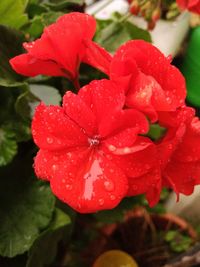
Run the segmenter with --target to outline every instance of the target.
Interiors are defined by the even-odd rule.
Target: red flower
[[[115,54],[111,63],[110,74],[111,79],[121,84],[125,89],[127,97],[126,100],[126,105],[142,111],[154,122],[158,119],[158,111],[175,111],[178,107],[183,106],[186,95],[185,81],[179,70],[170,64],[170,60],[163,55],[159,50],[147,42],[139,40],[134,41],[130,41],[120,47]]]
[[[94,81],[81,89],[77,95],[67,91],[63,101],[63,107],[39,105],[36,110],[32,125],[32,131],[34,140],[40,149],[35,159],[35,169],[37,176],[50,181],[51,187],[56,196],[68,204],[76,210],[80,212],[93,212],[103,209],[110,209],[116,206],[127,193],[128,187],[128,174],[134,174],[134,165],[136,170],[136,161],[141,168],[144,162],[139,162],[143,157],[137,158],[133,154],[139,155],[141,150],[148,151],[153,144],[148,138],[137,135],[148,132],[148,122],[143,114],[136,110],[123,109],[125,98],[123,90],[119,89],[113,82],[106,80],[99,81]],[[147,162],[151,164],[152,160],[147,158]],[[146,157],[149,156],[149,151]]]
[[[160,120],[163,125],[167,125],[168,131],[165,137],[162,141],[158,146],[158,149],[160,153],[162,172],[164,180],[164,184],[174,189],[177,194],[181,193],[189,195],[193,192],[195,185],[200,183],[200,122],[198,118],[194,116],[194,111],[192,108],[184,107],[179,110],[170,114],[161,114]]]
[[[181,9],[187,9],[192,12],[199,14],[200,14],[200,1],[198,0],[176,0],[177,4],[179,5]]]
[[[40,74],[52,76],[63,76],[73,81],[77,79],[80,62],[84,62],[95,66],[104,72],[108,72],[109,64],[111,57],[105,50],[91,40],[95,32],[96,26],[96,22],[94,18],[86,14],[76,12],[74,13],[66,14],[58,19],[57,22],[45,28],[41,38],[32,43],[24,43],[24,47],[28,53],[20,55],[10,60],[10,63],[15,71],[26,76],[35,76]]]

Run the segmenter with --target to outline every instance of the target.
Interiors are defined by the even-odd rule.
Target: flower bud
[[[135,15],[137,15],[139,12],[139,8],[140,10],[139,4],[137,0],[133,0],[130,6],[130,12]]]
[[[159,19],[160,19],[161,15],[161,11],[159,7],[155,9],[152,13],[151,20],[155,22]]]

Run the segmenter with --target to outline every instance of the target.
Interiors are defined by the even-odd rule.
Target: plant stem
[[[78,74],[74,80],[73,79],[73,84],[77,92],[79,91],[80,87],[78,76]]]

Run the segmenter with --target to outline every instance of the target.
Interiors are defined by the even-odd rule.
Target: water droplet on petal
[[[112,145],[110,145],[109,144],[108,149],[113,152],[116,150],[116,147]]]
[[[104,198],[103,200],[102,198],[98,200],[100,206],[102,206],[104,203]]]
[[[115,200],[116,198],[116,196],[112,195],[110,197],[111,200]]]
[[[70,184],[66,184],[66,186],[65,186],[67,190],[72,190],[72,185]]]
[[[66,183],[66,181],[63,177],[62,182],[62,183]]]
[[[46,140],[48,144],[52,144],[53,142],[53,138],[49,137],[48,136]]]
[[[114,189],[114,183],[110,180],[108,180],[104,182],[104,186],[107,191],[113,191]]]
[[[58,166],[54,164],[53,166],[52,164],[52,170],[55,171],[58,169]]]

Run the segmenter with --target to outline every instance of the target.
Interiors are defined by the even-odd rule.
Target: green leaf
[[[1,35],[0,42],[0,86],[9,87],[13,87],[19,86],[23,84],[23,80],[22,76],[19,75],[14,72],[11,67],[9,63],[9,59],[21,53],[22,53],[22,44],[23,38],[19,33],[4,26],[0,25],[0,37]]]
[[[18,29],[25,24],[28,20],[28,18],[26,14],[24,14],[25,9],[28,2],[28,0],[1,0],[0,9],[0,24],[6,25],[14,28]]]
[[[191,245],[193,241],[192,240],[190,236],[188,236],[185,234],[175,230],[171,230],[167,232],[165,236],[165,241],[169,243],[170,249],[174,252],[175,252],[179,253],[187,250]]]
[[[31,90],[28,90],[20,95],[17,99],[15,105],[16,112],[26,121],[30,121],[34,114],[35,110],[35,109],[40,102],[41,101],[48,105],[59,105],[61,100],[61,97],[57,89],[53,87],[45,85],[42,85],[30,84],[29,89]]]
[[[17,98],[15,105],[16,112],[26,121],[30,121],[34,114],[34,111],[37,105],[39,104],[40,100],[41,99],[39,99],[33,95],[30,91],[27,91],[23,93]]]
[[[67,230],[67,226],[71,223],[70,217],[62,211],[60,209],[56,209],[54,213],[54,217],[47,230],[44,231],[35,241],[32,247],[29,252],[29,256],[26,267],[43,267],[52,263],[56,256],[58,247],[58,243],[64,238],[65,234],[65,230]]]
[[[43,85],[34,84],[30,84],[30,92],[35,96],[45,103],[45,104],[50,105],[59,105],[62,99],[57,89],[51,86]]]
[[[15,139],[15,135],[13,131],[5,128],[4,126],[4,128],[0,128],[0,166],[3,166],[9,163],[13,158],[16,155],[17,151],[17,144]]]
[[[146,30],[144,30],[138,27],[132,23],[128,21],[125,24],[126,29],[129,34],[132,40],[133,39],[140,39],[144,40],[148,42],[151,42],[151,37],[150,33]]]
[[[44,4],[53,10],[58,11],[63,11],[67,9],[72,9],[74,5],[80,5],[80,6],[84,4],[84,0],[47,0],[49,1],[45,1]]]
[[[42,34],[44,27],[49,25],[53,23],[57,20],[57,18],[64,14],[65,13],[59,12],[47,12],[37,16],[35,16],[30,23],[29,27],[26,30],[26,32],[30,34],[31,37],[37,38]]]
[[[19,167],[21,167],[21,175],[23,178],[19,176],[20,174],[15,174],[14,170],[9,170],[13,166],[9,166],[8,171],[3,174],[7,177],[1,177],[0,201],[0,255],[6,257],[13,257],[19,254],[22,254],[29,249],[42,230],[47,227],[51,219],[55,203],[55,199],[50,190],[48,185],[36,179],[28,178],[25,174],[25,170],[23,164],[26,164],[24,157],[23,162],[19,162],[16,167],[17,171]]]
[[[131,23],[127,21],[114,21],[110,24],[110,20],[109,20],[102,22],[103,21],[98,21],[99,27],[98,25],[99,29],[95,37],[95,41],[97,42],[110,52],[115,52],[118,47],[129,40],[136,39],[142,39],[146,41],[150,42],[151,40],[150,34],[146,31],[142,29],[139,28]]]

